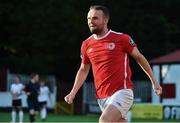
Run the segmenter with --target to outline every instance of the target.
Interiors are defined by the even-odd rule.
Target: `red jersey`
[[[82,63],[87,64],[92,64],[92,68],[94,77],[96,92],[96,97],[99,98],[105,98],[112,95],[112,94],[121,89],[130,88],[132,88],[133,85],[131,79],[131,70],[129,65],[129,61],[128,54],[130,54],[135,46],[136,46],[132,39],[131,39],[129,35],[115,32],[110,30],[105,36],[99,39],[95,39],[93,35],[84,41],[81,47],[82,61]]]

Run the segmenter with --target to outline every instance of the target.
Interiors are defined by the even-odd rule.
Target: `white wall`
[[[12,98],[10,93],[8,92],[0,92],[0,107],[6,107],[4,108],[8,107],[7,108],[12,106]],[[48,108],[53,108],[51,109],[55,108],[56,100],[56,96],[55,95],[57,94],[51,93],[51,100],[48,100],[48,106],[47,104]],[[26,102],[27,96],[26,95],[22,95],[22,103],[23,107],[27,107],[27,100]]]
[[[162,68],[162,72],[161,70],[163,77],[163,83],[165,84],[170,83],[174,83],[176,86],[176,98],[174,99],[175,98],[171,99],[163,99],[163,104],[168,105],[172,105],[170,104],[176,105],[180,105],[180,94],[179,96],[180,90],[180,64],[176,64],[172,65],[163,65]],[[160,72],[159,69],[159,65],[154,65],[153,67],[153,71],[155,75],[158,80],[159,81],[160,81],[159,72]],[[154,95],[156,94],[152,94],[153,103],[158,103],[159,101],[157,96]]]
[[[153,68],[153,72],[158,82],[160,82],[160,78],[159,73],[160,72],[159,69],[160,68],[159,65],[154,65]],[[153,88],[152,91],[152,103],[156,104],[160,103],[160,99],[159,96],[158,96],[155,94]]]
[[[24,84],[30,80],[30,76],[28,75],[23,74],[19,74],[11,73],[8,70],[7,77],[7,88],[6,90],[8,91],[4,92],[0,92],[0,107],[11,107],[12,105],[12,98],[10,92],[9,94],[10,89],[10,85],[13,83],[14,79],[15,76],[18,75],[21,77],[21,80],[23,84]],[[55,76],[51,75],[50,75],[46,76],[46,77],[50,84],[50,88],[51,86],[50,90],[52,90],[51,93],[51,99],[49,99],[47,104],[48,108],[55,108],[56,102],[57,87],[56,86],[56,80]],[[27,96],[25,95],[26,94],[22,95],[22,103],[23,107],[27,107],[27,100],[26,102]]]

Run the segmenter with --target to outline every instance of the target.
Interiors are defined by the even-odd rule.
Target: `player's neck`
[[[105,36],[109,33],[109,29],[108,28],[104,29],[101,33],[97,34],[93,34],[95,39],[99,40],[97,39],[101,39],[105,37],[107,37]]]

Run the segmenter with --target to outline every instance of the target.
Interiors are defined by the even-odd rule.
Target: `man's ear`
[[[108,17],[104,17],[104,21],[107,25],[108,24],[109,18]]]

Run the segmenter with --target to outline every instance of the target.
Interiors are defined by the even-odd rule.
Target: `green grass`
[[[98,122],[99,116],[100,115],[64,115],[49,113],[47,118],[46,122]],[[165,120],[149,119],[133,119],[132,122],[143,122],[141,123],[146,122],[180,122],[180,120]],[[10,122],[11,120],[11,113],[9,112],[0,112],[0,122]],[[29,117],[27,113],[25,113],[24,118],[24,122],[29,122]],[[37,115],[36,118],[36,122],[41,122],[39,115]],[[18,118],[17,121],[18,123]]]
[[[180,122],[180,120],[174,120],[176,119],[172,120],[166,120],[152,119],[134,119],[131,121],[136,122],[143,122],[141,123],[146,122],[165,122],[169,123],[174,122]]]
[[[97,122],[99,117],[98,115],[64,115],[49,113],[47,117],[46,123],[47,122]],[[10,122],[11,120],[11,113],[9,112],[10,113],[6,112],[0,112],[0,122]],[[29,122],[29,117],[27,113],[25,113],[24,116],[24,122]],[[39,115],[36,116],[36,121],[39,122],[41,122]],[[17,117],[18,118],[18,114]],[[18,123],[18,119],[17,120]]]

